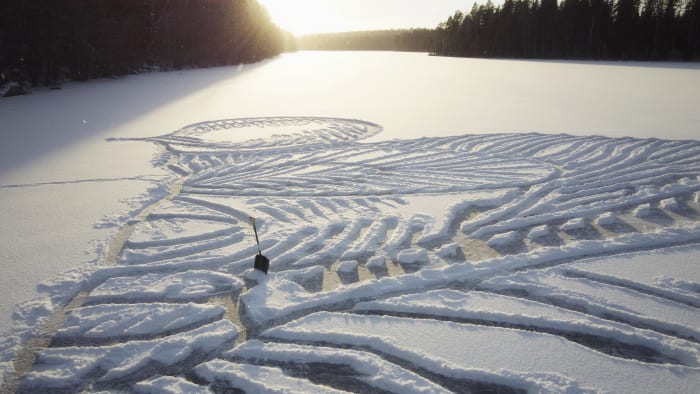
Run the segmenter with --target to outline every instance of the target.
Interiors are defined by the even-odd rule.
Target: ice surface
[[[0,330],[8,328],[14,305],[37,297],[36,287],[42,281],[69,269],[96,263],[104,256],[105,243],[110,239],[116,226],[126,221],[149,198],[145,197],[137,201],[123,201],[128,197],[146,193],[149,181],[121,181],[72,183],[16,188],[0,188],[0,215],[3,219],[0,228],[0,236],[3,241],[0,250],[0,261],[4,262],[3,273],[0,277],[0,287],[2,294],[0,305]],[[153,189],[154,196],[158,195],[158,190]],[[104,220],[107,214],[115,215]]]

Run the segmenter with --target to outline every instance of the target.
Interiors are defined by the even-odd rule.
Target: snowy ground
[[[377,392],[492,390],[511,391],[690,392],[700,384],[700,278],[696,260],[700,249],[700,142],[606,137],[585,134],[461,134],[485,126],[492,115],[452,108],[476,102],[472,98],[419,111],[418,106],[436,104],[415,94],[389,101],[384,90],[397,87],[426,66],[418,55],[404,55],[420,65],[363,90],[380,96],[361,102],[361,89],[321,73],[317,79],[335,82],[292,93],[302,80],[283,85],[280,78],[312,72],[290,66],[305,61],[345,63],[349,54],[295,54],[257,66],[222,84],[248,92],[251,103],[212,87],[155,110],[126,125],[118,121],[129,116],[104,112],[99,143],[66,143],[62,151],[21,145],[2,177],[3,237],[27,243],[3,242],[3,262],[35,261],[44,298],[22,304],[15,311],[15,327],[2,343],[4,390],[97,390],[156,392],[245,390],[348,391]],[[658,90],[630,99],[676,112],[675,135],[680,138],[697,131],[698,114],[679,104],[673,109],[659,89],[675,89],[681,94],[700,80],[695,69],[544,63],[540,65],[564,80],[567,73],[586,72],[591,79],[624,71],[663,78],[649,82]],[[518,105],[529,96],[523,91],[507,98],[500,130],[578,131],[563,127],[564,120],[586,119],[588,130],[607,132],[594,124],[601,119],[577,112],[578,101],[548,117]],[[626,120],[609,123],[644,137],[661,115],[613,106]],[[67,251],[31,250],[43,245],[42,234],[25,240],[34,222],[46,224],[45,214],[56,219],[51,229],[66,228],[65,240],[53,232],[44,236]],[[257,216],[263,252],[273,261],[269,277],[250,270],[256,249],[248,215]],[[342,75],[360,79],[364,71],[377,71],[387,54],[362,54],[366,69]],[[53,271],[41,271],[44,261],[78,257],[92,240],[96,250],[73,265],[58,261]],[[261,110],[264,93],[271,79],[284,86],[268,108]],[[441,71],[472,64],[472,60],[428,58]],[[7,131],[38,120],[13,116]],[[229,117],[231,103],[241,104],[234,112],[267,116],[255,118]],[[17,100],[0,104],[0,112],[25,108]],[[44,164],[22,163],[29,153],[38,153]],[[594,91],[577,91],[576,96],[593,104]],[[336,88],[349,100],[323,100]],[[62,213],[61,199],[82,198]],[[298,112],[315,117],[276,117],[271,114]],[[51,102],[52,91],[26,100]],[[217,80],[225,71],[218,68],[205,75]],[[96,223],[97,229],[77,231],[83,223]],[[536,63],[515,62],[524,73]],[[202,109],[166,117],[188,107]],[[47,133],[48,125],[38,125],[34,133]],[[618,89],[632,84],[631,80],[616,81]],[[509,62],[486,63],[498,69]],[[566,85],[585,87],[579,79]]]

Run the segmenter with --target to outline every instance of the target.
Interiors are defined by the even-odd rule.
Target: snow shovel
[[[255,236],[258,248],[258,253],[255,257],[254,265],[254,269],[262,271],[267,274],[269,266],[269,259],[262,254],[260,249],[260,245],[258,237],[257,230],[254,217],[250,216],[249,218],[254,228]]]

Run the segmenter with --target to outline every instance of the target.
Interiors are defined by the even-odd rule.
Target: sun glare
[[[259,0],[267,9],[273,21],[282,28],[298,36],[308,34],[401,28],[424,27],[433,28],[443,21],[456,10],[470,6],[470,1],[465,0],[304,0]],[[503,0],[492,0],[496,5]]]
[[[337,12],[334,8],[332,2],[322,2],[303,0],[294,1],[286,0],[259,0],[267,9],[273,21],[282,28],[298,36],[312,33],[336,31],[343,26],[342,22],[339,24]]]

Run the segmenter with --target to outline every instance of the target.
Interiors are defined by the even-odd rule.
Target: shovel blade
[[[262,271],[266,274],[267,274],[269,266],[269,259],[261,254],[259,254],[255,256],[254,268],[258,270]]]

